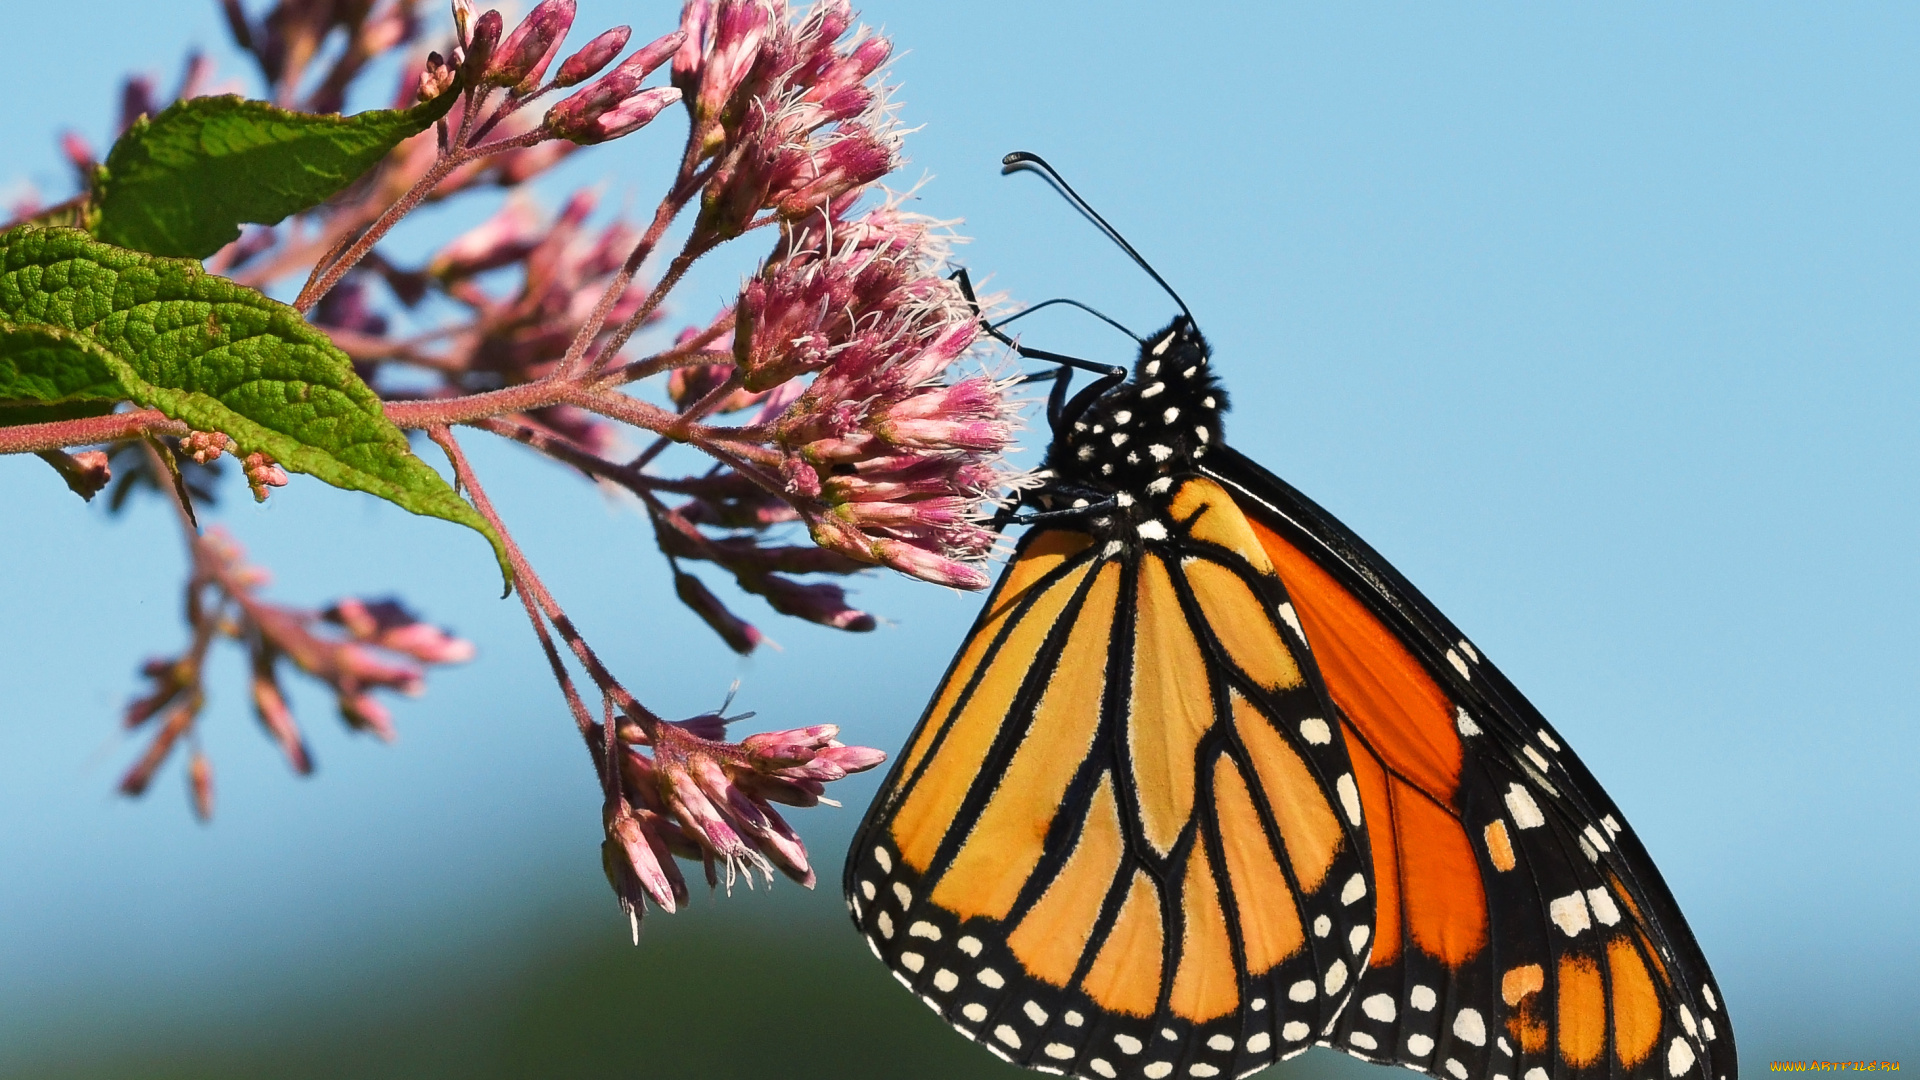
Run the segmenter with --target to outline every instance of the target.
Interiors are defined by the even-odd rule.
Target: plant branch
[[[151,435],[184,436],[191,430],[185,423],[171,419],[157,409],[141,409],[102,416],[0,428],[0,454],[26,453],[111,442]]]

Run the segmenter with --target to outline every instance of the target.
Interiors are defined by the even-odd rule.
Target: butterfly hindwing
[[[870,944],[904,984],[969,1038],[1022,1065],[1086,1076],[1238,1076],[1309,1045],[1341,1011],[1371,944],[1373,912],[1363,824],[1342,738],[1310,665],[1279,579],[1234,503],[1211,481],[1192,479],[1163,491],[1164,528],[1146,544],[1097,545],[1087,533],[1055,528],[1029,532],[862,827],[848,865],[848,903]]]
[[[1368,818],[1380,936],[1350,1008],[1326,1039],[1328,1045],[1373,1060],[1400,1063],[1448,1080],[1606,1076],[1732,1078],[1736,1067],[1732,1036],[1705,961],[1661,878],[1620,814],[1564,741],[1457,630],[1375,553],[1318,506],[1257,466],[1228,451],[1209,466],[1245,509],[1284,579],[1343,727]]]

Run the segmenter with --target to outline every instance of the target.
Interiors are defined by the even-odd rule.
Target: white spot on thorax
[[[1091,444],[1084,444],[1077,450],[1077,459],[1083,462],[1091,461],[1095,454],[1095,447]]]
[[[1204,426],[1196,426],[1195,431],[1195,435],[1198,441],[1203,445],[1210,442],[1210,432],[1208,428]]]
[[[1149,455],[1153,457],[1156,461],[1163,462],[1169,460],[1174,452],[1170,448],[1164,445],[1155,443],[1148,446]]]
[[[1203,407],[1210,410],[1215,408],[1217,404],[1216,400],[1213,396],[1209,395],[1202,399]]]
[[[1153,346],[1151,353],[1154,357],[1162,356],[1173,340],[1173,335],[1169,334],[1163,338]],[[1157,366],[1157,364],[1149,364],[1150,369]],[[1148,370],[1148,374],[1153,374],[1152,370]]]
[[[1142,389],[1140,396],[1143,399],[1149,399],[1158,395],[1164,391],[1165,387],[1165,383],[1155,382]]]
[[[1147,484],[1147,491],[1152,494],[1161,495],[1170,490],[1172,483],[1172,477],[1161,477]]]
[[[1113,446],[1118,447],[1124,445],[1129,439],[1129,433],[1122,431],[1117,431],[1112,434],[1110,438]]]
[[[1111,558],[1120,554],[1124,549],[1124,544],[1118,540],[1114,540],[1108,542],[1103,549],[1102,558]]]
[[[1167,424],[1171,424],[1175,422],[1180,414],[1180,410],[1176,407],[1168,407],[1163,414],[1163,423]]]
[[[1122,508],[1130,507],[1134,505],[1135,501],[1131,495],[1125,492],[1120,492],[1115,495],[1116,505]]]
[[[1137,526],[1136,532],[1142,539],[1153,540],[1165,540],[1169,536],[1165,524],[1158,520],[1148,520]]]

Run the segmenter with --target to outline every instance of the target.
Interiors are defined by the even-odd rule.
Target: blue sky
[[[926,213],[966,219],[963,262],[1024,302],[1067,294],[1145,328],[1167,319],[1169,302],[1032,177],[1000,178],[997,158],[1012,148],[1043,152],[1150,258],[1196,312],[1236,403],[1227,438],[1341,516],[1428,594],[1557,724],[1643,835],[1720,977],[1750,1070],[1773,1058],[1913,1058],[1920,861],[1914,788],[1920,595],[1920,234],[1920,13],[1902,6],[1211,5],[1197,12],[1137,3],[873,2],[863,14],[895,36],[908,152]],[[433,677],[427,698],[399,705],[395,748],[337,733],[322,700],[301,701],[323,771],[307,783],[289,778],[244,714],[236,664],[217,677],[205,738],[220,770],[221,816],[211,829],[189,821],[172,774],[139,804],[109,795],[130,750],[115,726],[142,657],[176,648],[179,541],[155,506],[110,523],[32,459],[0,460],[0,550],[8,554],[0,696],[0,1042],[165,991],[178,1010],[214,1009],[234,994],[499,929],[553,901],[602,906],[593,781],[515,604],[499,602],[483,546],[447,527],[300,480],[261,509],[230,492],[226,520],[296,602],[396,591],[481,645],[481,663]],[[640,695],[668,714],[710,709],[734,677],[768,724],[839,721],[860,741],[897,748],[971,616],[976,600],[875,576],[859,598],[894,623],[858,639],[760,619],[785,648],[738,663],[677,609],[638,516],[564,474],[473,438],[483,471],[551,584]],[[185,46],[203,44],[239,76],[213,4],[69,0],[8,13],[13,54],[0,75],[0,191],[22,178],[67,191],[53,136],[70,124],[103,146],[123,70],[174,74]],[[648,204],[675,136],[652,132],[576,161],[544,194],[602,180],[610,201]],[[1031,320],[1026,339],[1062,351],[1125,357],[1124,340],[1066,316]],[[671,25],[671,5],[582,0],[581,30],[630,21],[643,36]],[[829,863],[872,785],[801,823]],[[690,317],[712,310],[746,265],[719,261],[683,287]]]

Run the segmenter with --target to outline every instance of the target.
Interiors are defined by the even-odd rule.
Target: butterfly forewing
[[[1310,663],[1280,580],[1240,511],[1215,483],[1194,478],[1162,488],[1151,542],[1098,544],[1085,532],[1048,528],[1029,532],[862,827],[847,868],[848,903],[864,935],[898,978],[959,1030],[1005,1058],[1036,1068],[1096,1077],[1239,1076],[1307,1046],[1337,1017],[1371,948],[1373,912],[1362,811],[1341,733]]]
[[[1448,1080],[1606,1076],[1732,1078],[1736,1067],[1732,1036],[1703,957],[1657,871],[1601,789],[1561,739],[1488,661],[1383,560],[1324,511],[1244,458],[1227,453],[1209,467],[1245,509],[1286,586],[1341,724],[1367,819],[1378,904],[1375,945],[1351,1006],[1325,1038],[1328,1045],[1371,1060],[1400,1063]]]

